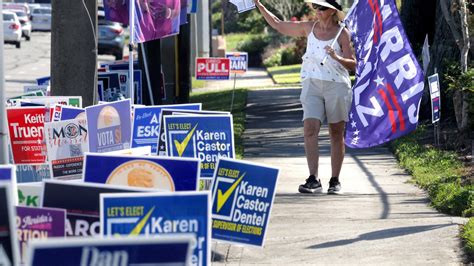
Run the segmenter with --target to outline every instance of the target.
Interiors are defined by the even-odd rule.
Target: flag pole
[[[129,29],[130,33],[129,42],[129,84],[129,93],[132,106],[135,102],[134,87],[134,68],[133,51],[135,24],[135,0],[130,0],[129,3],[130,8],[129,9]]]
[[[348,12],[346,14],[344,20],[340,23],[340,27],[336,36],[330,45],[331,48],[334,48],[334,46],[343,30],[346,26],[345,20],[346,20],[348,15],[352,13],[353,10],[358,3],[360,1],[356,0],[355,0]],[[326,54],[323,60],[320,64],[323,66],[326,62],[328,58],[328,54],[327,56]]]

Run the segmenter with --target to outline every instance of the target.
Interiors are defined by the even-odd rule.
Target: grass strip
[[[284,66],[280,66],[267,68],[267,71],[272,78],[276,84],[296,84],[301,82],[300,74],[301,68],[301,63],[296,65]]]
[[[245,127],[245,108],[247,101],[247,89],[236,89],[235,94],[232,111],[233,119],[234,135],[236,158],[241,159],[243,158],[244,149],[243,144],[242,137]],[[193,92],[190,97],[191,102],[196,103],[202,103],[204,110],[219,111],[230,111],[230,109],[232,98],[232,90],[223,90],[225,91],[197,92]]]
[[[458,159],[456,153],[448,151],[441,150],[431,146],[422,144],[418,142],[426,133],[424,127],[419,127],[415,132],[407,136],[398,139],[392,142],[392,149],[398,160],[401,167],[407,170],[413,177],[412,182],[424,189],[428,192],[433,207],[444,213],[457,216],[471,217],[467,225],[463,227],[463,232],[461,236],[466,244],[465,247],[468,256],[473,257],[474,253],[474,185],[470,184],[466,184],[462,177],[463,173],[463,165]]]

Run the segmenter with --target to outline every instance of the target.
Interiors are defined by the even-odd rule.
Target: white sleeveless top
[[[303,82],[306,78],[311,78],[329,81],[340,82],[348,84],[350,87],[351,83],[348,70],[338,62],[329,56],[323,66],[320,64],[327,54],[324,48],[326,46],[330,46],[333,39],[326,41],[317,39],[314,33],[314,28],[317,22],[313,26],[310,34],[308,35],[306,53],[302,56],[303,61],[301,71],[301,78]],[[342,55],[342,51],[338,42],[336,42],[334,48],[335,52],[339,55]]]

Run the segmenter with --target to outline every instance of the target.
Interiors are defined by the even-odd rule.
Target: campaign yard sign
[[[59,239],[43,241],[33,241],[30,245],[28,256],[29,260],[27,265],[37,266],[42,265],[51,265],[52,259],[56,265],[82,266],[88,265],[93,266],[107,266],[150,265],[163,265],[184,266],[189,265],[193,237],[189,235],[174,236],[163,236],[151,238],[145,237],[124,238],[116,239],[112,238],[106,239],[89,238],[77,239]]]
[[[7,182],[0,182],[0,265],[4,266],[19,265],[20,263],[19,257],[17,237],[15,227],[15,223],[13,205],[13,201],[11,197],[11,185]]]
[[[214,115],[218,114],[223,115],[230,115],[230,113],[228,112],[212,111],[199,111],[171,109],[163,109],[161,110],[160,121],[160,125],[158,143],[158,155],[162,156],[166,156],[167,154],[166,143],[166,136],[164,127],[162,126],[163,124],[164,116],[171,115],[184,115],[188,114],[188,115],[192,114],[197,115],[210,115],[214,114]]]
[[[18,96],[12,97],[7,99],[6,104],[7,108],[8,107],[16,106],[18,101],[24,97],[31,96],[45,96],[44,92],[39,90],[37,91],[35,91],[23,94]]]
[[[86,182],[125,186],[149,188],[150,189],[157,189],[169,191],[195,191],[197,187],[199,175],[199,160],[191,158],[173,158],[145,156],[121,155],[110,155],[86,153],[85,157],[84,180]]]
[[[43,208],[39,208],[16,206],[16,227],[20,248],[20,256],[23,264],[25,261],[29,241],[36,239],[46,239],[52,237],[65,237],[65,226],[66,214],[65,210],[59,209]]]
[[[28,93],[35,92],[39,90],[41,90],[42,91],[44,95],[49,95],[50,86],[46,85],[25,85],[23,86],[24,90],[24,93]],[[41,96],[40,94],[39,96]]]
[[[60,121],[74,119],[86,119],[85,113],[85,109],[69,106],[61,105],[58,105],[54,106],[54,109],[52,117],[52,121]]]
[[[36,164],[34,165],[20,164],[16,166],[17,171],[16,172],[17,183],[39,182],[45,179],[50,179],[51,176],[49,164],[45,163],[46,164]]]
[[[89,138],[89,151],[94,152],[107,152],[131,148],[130,147],[131,135],[131,104],[130,99],[87,107],[85,107],[88,126]]]
[[[4,181],[8,182],[12,182],[16,181],[15,174],[15,166],[13,165],[0,165],[0,182]]]
[[[227,159],[221,159],[218,163],[212,188],[212,217],[213,221],[212,230],[212,238],[233,243],[256,246],[263,246],[267,228],[276,190],[276,185],[279,174],[279,169],[262,165],[235,160]]]
[[[18,205],[20,206],[35,207],[39,207],[41,206],[43,190],[43,186],[41,182],[33,182],[29,183],[21,183],[17,184],[18,200]]]
[[[159,134],[160,126],[160,118],[161,110],[165,108],[168,109],[199,110],[201,110],[201,103],[196,103],[194,104],[188,104],[166,105],[155,106],[145,107],[135,107],[133,114],[132,142],[132,148],[144,146],[152,146],[152,154],[157,154],[157,146]]]
[[[46,157],[46,148],[43,139],[45,116],[45,107],[24,107],[22,108],[6,108],[11,150],[13,155],[13,160],[15,164],[40,164],[45,163]]]
[[[210,235],[210,196],[208,192],[176,192],[174,193],[120,194],[114,194],[110,195],[106,194],[101,195],[101,223],[102,235],[107,236],[119,235],[134,236],[141,235],[192,234],[195,238],[195,243],[192,248],[193,252],[190,265],[210,265],[210,244],[211,240]]]
[[[39,104],[46,106],[52,106],[56,104],[63,105],[67,105],[82,108],[82,96],[47,96],[43,97],[33,96],[25,96],[27,97],[23,97],[21,101],[26,103]]]
[[[137,191],[142,192],[148,191],[143,189],[110,186],[99,184],[82,183],[69,181],[70,182],[60,181],[45,181],[43,184],[43,192],[42,207],[66,209],[66,235],[78,237],[91,236],[100,236],[100,193],[116,193],[133,192]]]
[[[179,157],[198,158],[201,162],[201,178],[211,179],[214,173],[215,167],[219,158],[235,158],[235,154],[233,128],[232,116],[228,115],[208,115],[204,116],[192,115],[185,115],[181,116],[164,116],[164,123],[168,156]]]
[[[256,7],[254,1],[252,0],[230,0],[230,2],[236,6],[238,10],[239,14],[240,13],[250,10],[254,9]]]
[[[72,119],[74,120],[69,120],[45,123],[45,139],[47,147],[48,159],[53,179],[59,179],[63,180],[78,179],[82,178],[83,162],[83,156],[84,152],[88,152],[89,148],[87,122],[85,119]]]
[[[227,52],[225,55],[226,58],[230,59],[230,69],[231,73],[242,74],[243,74],[247,71],[248,67],[248,53],[246,52]]]
[[[195,76],[197,80],[228,80],[230,77],[230,60],[226,58],[196,58],[196,74]]]
[[[432,110],[432,123],[435,123],[439,121],[441,113],[440,112],[441,107],[440,98],[440,92],[439,77],[437,73],[433,75],[428,77],[428,81],[429,85],[431,102]]]

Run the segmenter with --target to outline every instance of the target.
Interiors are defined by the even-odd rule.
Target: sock
[[[339,177],[331,177],[331,181],[332,180],[339,182]]]

